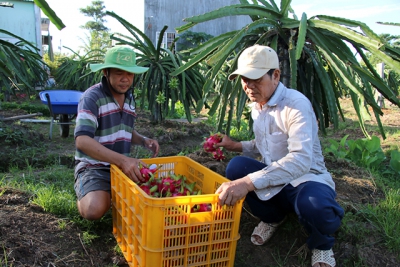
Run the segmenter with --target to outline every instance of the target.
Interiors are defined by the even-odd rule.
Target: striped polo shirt
[[[76,122],[76,126],[74,134],[75,138],[82,135],[86,135],[93,138],[104,146],[114,151],[127,156],[130,154],[132,133],[134,129],[134,124],[136,116],[135,109],[135,103],[129,90],[126,94],[123,109],[121,110],[118,104],[112,95],[108,86],[106,77],[103,76],[101,83],[94,85],[86,90],[79,101]],[[96,160],[87,155],[82,151],[77,149],[75,155],[75,159],[78,163],[75,168],[75,172],[78,172],[84,168],[96,168],[109,167],[109,163]]]

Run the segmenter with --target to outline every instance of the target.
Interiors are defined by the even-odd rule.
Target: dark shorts
[[[88,193],[94,191],[106,191],[111,193],[110,174],[110,168],[87,168],[75,175],[75,183],[74,187],[78,200],[80,200]]]

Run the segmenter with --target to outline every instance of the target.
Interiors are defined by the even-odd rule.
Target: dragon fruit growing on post
[[[211,134],[210,136],[206,138],[204,142],[202,143],[204,151],[212,154],[214,159],[220,161],[221,161],[226,158],[225,157],[221,148],[214,147],[216,146],[214,145],[222,141],[223,135],[220,133],[214,133],[216,134]]]

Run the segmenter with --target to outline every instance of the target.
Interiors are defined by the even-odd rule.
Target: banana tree
[[[132,36],[123,35],[119,33],[111,35],[111,39],[116,40],[120,44],[131,46],[137,52],[137,64],[143,67],[147,67],[150,69],[143,74],[135,76],[135,81],[136,87],[142,91],[141,96],[146,98],[148,104],[148,108],[152,115],[152,121],[158,123],[164,120],[167,115],[174,112],[175,103],[179,101],[183,104],[187,120],[191,122],[192,118],[191,109],[196,108],[196,104],[202,97],[201,89],[205,81],[203,76],[198,66],[179,73],[179,75],[172,75],[170,74],[183,65],[184,61],[181,54],[172,52],[170,49],[161,48],[162,38],[167,28],[165,25],[160,33],[159,40],[155,47],[149,38],[137,28],[113,12],[106,12],[106,14],[118,20],[127,30]],[[141,108],[144,108],[145,101],[140,101]]]
[[[183,19],[188,23],[176,29],[178,33],[185,31],[199,23],[227,16],[238,15],[249,15],[252,22],[239,30],[226,33],[212,39],[200,46],[191,50],[191,60],[170,75],[178,75],[202,62],[206,62],[210,68],[207,74],[207,80],[203,87],[203,97],[197,106],[199,111],[207,101],[209,95],[213,90],[217,90],[217,98],[209,111],[210,116],[218,112],[218,131],[225,130],[228,134],[235,114],[238,127],[246,105],[247,97],[241,89],[240,81],[228,81],[227,76],[236,69],[238,57],[245,48],[255,44],[268,45],[277,51],[281,62],[281,80],[286,86],[299,90],[309,98],[319,121],[320,129],[325,133],[325,128],[333,124],[336,129],[339,123],[339,115],[344,119],[339,100],[345,93],[350,95],[364,134],[368,136],[364,122],[365,118],[369,117],[367,106],[371,106],[380,127],[383,137],[384,133],[380,118],[383,113],[373,97],[373,88],[375,88],[389,101],[400,106],[394,90],[380,77],[365,55],[366,51],[372,53],[388,66],[395,70],[400,71],[400,50],[387,45],[364,23],[344,18],[321,15],[308,18],[306,12],[298,19],[291,7],[291,0],[281,0],[280,7],[272,0],[268,1],[264,0],[254,1],[239,0],[240,4],[227,6],[204,14]],[[365,63],[365,67],[361,66],[355,55],[354,50]],[[227,122],[223,130],[224,122]]]

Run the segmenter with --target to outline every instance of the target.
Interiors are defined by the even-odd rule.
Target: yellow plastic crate
[[[130,266],[149,267],[201,266],[220,267],[225,266],[229,267],[234,266],[235,253],[237,241],[240,237],[238,233],[243,200],[239,201],[234,207],[221,207],[218,203],[218,195],[214,194],[217,188],[228,179],[212,171],[187,157],[178,156],[160,158],[142,159],[147,164],[163,165],[156,173],[156,177],[163,177],[171,173],[185,175],[189,183],[196,182],[197,189],[202,189],[202,195],[161,198],[154,198],[147,195],[116,166],[111,165],[111,184],[113,223],[113,233],[126,259]],[[191,213],[191,208],[197,204],[211,204],[212,211]]]

